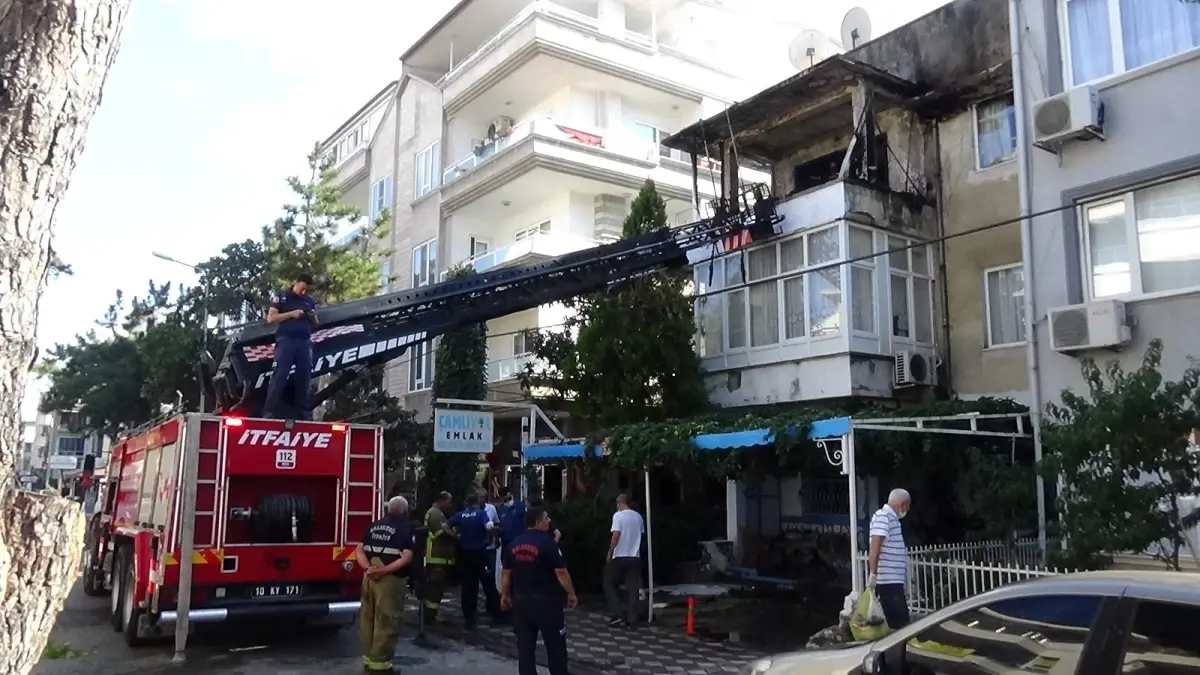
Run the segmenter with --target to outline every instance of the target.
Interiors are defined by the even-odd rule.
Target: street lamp
[[[209,287],[206,283],[202,285],[203,290],[202,305],[202,364],[208,357],[207,346]],[[157,251],[153,251],[152,255],[159,259],[189,268],[199,276],[202,271],[195,265],[184,262]],[[200,382],[199,401],[199,412],[206,413],[206,399],[204,382]]]

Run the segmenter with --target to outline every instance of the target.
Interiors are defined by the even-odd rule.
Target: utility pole
[[[208,327],[209,314],[208,309],[210,297],[209,283],[202,283],[202,331],[201,364],[208,358],[207,349]],[[160,252],[154,251],[151,255],[162,260],[183,266],[195,272],[199,278],[201,270],[195,265],[184,262]],[[199,394],[199,412],[206,413],[206,394],[204,383],[200,381]]]

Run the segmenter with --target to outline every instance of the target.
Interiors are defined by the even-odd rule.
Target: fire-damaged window
[[[860,142],[855,144],[851,157],[849,177],[884,187],[888,186],[888,147],[886,134],[875,135],[870,149]],[[838,180],[846,150],[842,149],[793,166],[793,189],[789,194],[795,194]]]
[[[793,194],[805,191],[833,181],[838,178],[845,152],[844,150],[839,150],[795,166],[793,170],[794,182]]]

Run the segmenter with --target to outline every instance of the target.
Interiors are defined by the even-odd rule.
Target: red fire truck
[[[217,622],[229,619],[288,616],[306,620],[357,613],[362,574],[352,555],[362,533],[382,510],[382,433],[379,427],[342,423],[270,420],[185,413],[128,435],[112,449],[102,504],[88,532],[83,584],[89,595],[111,594],[111,623],[132,646],[160,633],[185,611],[189,623]]]

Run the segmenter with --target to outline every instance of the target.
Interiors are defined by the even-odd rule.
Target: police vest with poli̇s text
[[[446,521],[446,515],[436,506],[432,506],[426,514],[424,523],[427,530],[425,541],[425,551],[424,562],[425,566],[444,565],[453,565],[456,560],[457,543],[453,536],[443,531],[442,526]]]
[[[363,538],[363,550],[369,559],[378,561],[384,566],[391,564],[400,558],[405,551],[414,552],[415,545],[412,526],[405,518],[396,516],[386,516],[368,526]],[[409,566],[405,566],[395,572],[395,576],[406,577],[409,573]]]

